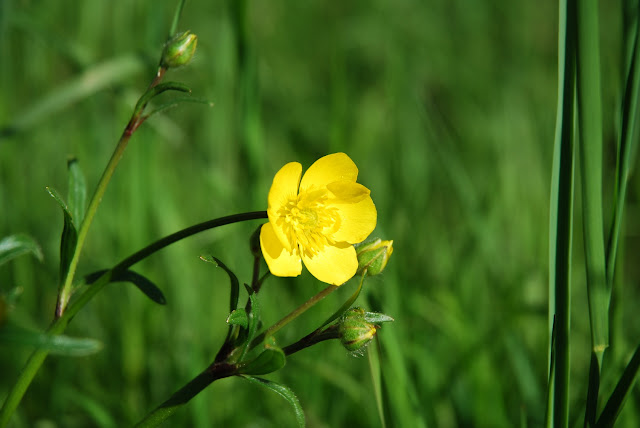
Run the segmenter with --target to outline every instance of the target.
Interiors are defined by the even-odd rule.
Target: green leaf
[[[278,347],[270,345],[265,345],[265,350],[254,359],[241,365],[238,372],[242,374],[255,375],[262,375],[274,372],[284,367],[286,361],[286,357],[282,349]]]
[[[282,396],[292,407],[295,413],[297,423],[299,427],[304,428],[305,426],[305,419],[303,410],[297,397],[289,387],[266,379],[244,375],[243,378],[253,383],[266,388]]]
[[[636,349],[630,361],[624,371],[610,398],[607,402],[597,422],[596,427],[598,428],[613,427],[618,416],[623,407],[624,403],[632,389],[634,383],[640,368],[640,344]]]
[[[168,82],[162,83],[148,89],[141,97],[135,107],[134,112],[134,116],[138,116],[142,114],[143,111],[149,102],[155,97],[159,95],[164,92],[168,91],[173,90],[181,92],[190,93],[191,89],[187,86],[181,83],[171,81],[173,82]]]
[[[0,344],[31,346],[48,351],[55,354],[69,356],[86,356],[97,352],[102,349],[102,343],[94,339],[84,338],[80,339],[61,335],[51,335],[44,333],[36,332],[15,326],[5,326],[0,331]]]
[[[218,267],[222,268],[228,274],[230,281],[231,290],[230,297],[230,306],[229,311],[232,312],[237,308],[239,296],[239,282],[237,276],[223,263],[218,259],[210,255],[201,255],[200,259],[206,262],[211,263]]]
[[[65,279],[72,259],[75,252],[77,240],[77,231],[73,221],[71,213],[68,206],[55,189],[48,187],[46,188],[49,193],[59,204],[63,211],[64,223],[60,246],[60,270],[59,272],[60,284],[63,284]]]
[[[43,256],[41,249],[34,239],[24,234],[17,234],[4,237],[0,242],[0,266],[12,259],[21,255],[31,253],[42,262]]]
[[[182,97],[178,97],[168,102],[157,106],[152,110],[146,114],[146,118],[153,116],[153,115],[161,112],[175,107],[182,103],[191,103],[204,104],[210,107],[213,107],[214,103],[208,100],[199,98]]]
[[[247,336],[245,344],[242,352],[240,358],[241,361],[248,351],[251,343],[254,338],[259,327],[260,321],[261,309],[257,295],[249,285],[245,284],[244,285],[249,295],[250,307],[248,314],[249,322]]]
[[[245,329],[248,327],[248,317],[247,313],[244,308],[238,308],[230,313],[226,321],[229,325],[234,326],[232,325],[237,325]]]
[[[387,322],[393,322],[394,320],[393,318],[385,314],[372,312],[365,312],[364,316],[364,320],[368,322],[377,324]]]
[[[130,270],[126,270],[119,272],[114,272],[109,282],[128,282],[134,285],[154,302],[162,305],[166,304],[166,299],[161,290],[150,280],[142,275]],[[108,270],[101,270],[88,275],[85,278],[86,284],[90,285],[99,279],[104,273],[108,272]]]
[[[84,175],[76,158],[72,158],[68,160],[67,164],[69,175],[69,187],[68,192],[69,210],[75,225],[79,227],[84,217],[86,202],[86,184]]]

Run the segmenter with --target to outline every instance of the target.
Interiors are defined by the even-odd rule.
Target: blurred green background
[[[323,155],[344,150],[360,168],[359,182],[370,188],[379,213],[375,236],[394,240],[394,254],[384,274],[367,282],[359,303],[397,319],[379,332],[388,419],[390,427],[504,427],[541,425],[544,417],[548,356],[548,212],[557,87],[557,3],[552,1],[400,1],[302,2],[188,0],[178,29],[194,31],[200,39],[195,59],[188,67],[169,72],[167,78],[188,84],[196,97],[212,100],[214,107],[187,103],[151,119],[135,134],[101,204],[81,260],[79,275],[110,266],[159,237],[202,221],[234,213],[266,209],[266,197],[273,175],[285,162],[300,161],[305,168]],[[76,155],[92,192],[137,100],[152,78],[177,2],[111,0],[40,2],[32,0],[0,1],[0,237],[25,232],[40,242],[46,259],[22,257],[0,267],[0,293],[19,287],[24,290],[10,316],[11,322],[43,331],[54,313],[62,215],[44,186],[67,192],[66,160]],[[214,254],[249,283],[251,262],[247,239],[259,223],[253,222],[206,232],[166,249],[135,267],[162,288],[169,303],[159,307],[129,285],[110,285],[74,319],[66,334],[99,339],[105,346],[99,354],[78,358],[49,356],[12,420],[15,427],[113,427],[133,424],[209,364],[225,336],[229,283],[224,272],[198,260],[200,254]],[[367,358],[353,358],[338,343],[326,342],[290,357],[284,369],[268,377],[288,385],[299,395],[309,427],[380,426]],[[175,415],[165,426],[294,427],[294,415],[283,399],[236,377],[216,382]],[[621,268],[624,273],[614,295],[614,331],[608,363],[613,375],[603,379],[603,391],[609,391],[640,338],[640,326],[633,312],[639,303],[640,185],[637,173],[630,183]],[[601,22],[606,157],[605,202],[610,202],[621,75],[620,5],[602,1]],[[589,329],[580,226],[574,232],[572,375],[572,421],[581,426],[589,357]],[[325,287],[305,271],[299,279],[270,278],[262,291],[264,321],[268,326]],[[277,336],[283,346],[305,335],[346,299],[356,285],[353,280]],[[32,349],[4,346],[0,348],[0,400],[4,398]],[[640,392],[636,386],[618,424],[624,427],[640,426]],[[575,218],[581,219],[578,188]]]

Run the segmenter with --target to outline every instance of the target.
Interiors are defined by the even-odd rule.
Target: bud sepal
[[[393,251],[393,240],[382,240],[379,238],[357,245],[356,250],[358,261],[358,267],[357,274],[361,274],[366,270],[368,276],[380,274],[384,270]]]

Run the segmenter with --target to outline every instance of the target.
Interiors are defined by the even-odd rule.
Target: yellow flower
[[[358,169],[351,159],[344,153],[336,153],[320,158],[306,172],[301,181],[302,165],[296,162],[287,163],[275,176],[268,197],[268,222],[262,226],[260,236],[262,252],[272,274],[279,276],[298,276],[301,272],[303,262],[312,275],[324,282],[335,285],[341,285],[355,275],[358,268],[358,260],[353,245],[362,241],[372,232],[376,225],[377,213],[369,189],[356,182]]]

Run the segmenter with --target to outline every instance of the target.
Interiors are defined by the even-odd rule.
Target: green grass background
[[[134,136],[102,202],[81,259],[79,274],[110,266],[159,237],[201,221],[238,212],[266,209],[266,197],[273,175],[285,162],[300,161],[305,168],[322,155],[344,150],[360,168],[359,181],[370,188],[379,213],[375,236],[394,240],[394,254],[384,274],[367,282],[359,303],[397,319],[379,332],[389,427],[491,427],[540,426],[544,418],[548,357],[548,212],[557,89],[557,3],[550,1],[409,1],[295,2],[247,1],[246,33],[247,61],[238,61],[238,27],[233,15],[235,1],[188,0],[178,29],[190,29],[200,37],[196,55],[189,67],[169,72],[167,79],[187,83],[195,96],[215,102],[214,108],[188,103],[148,120]],[[44,263],[25,256],[0,267],[0,293],[19,286],[24,290],[10,317],[16,323],[42,330],[50,323],[55,304],[61,213],[45,186],[67,193],[66,159],[77,155],[92,192],[138,97],[152,78],[175,6],[174,2],[107,0],[46,2],[2,0],[0,12],[0,236],[27,232],[43,246]],[[110,285],[75,318],[66,334],[101,339],[105,348],[96,355],[79,358],[49,356],[12,420],[15,427],[113,427],[133,424],[209,364],[224,339],[229,290],[225,273],[197,259],[206,252],[220,258],[245,282],[250,282],[249,236],[258,225],[253,222],[207,232],[172,246],[136,267],[163,289],[169,303],[158,307],[131,286]],[[367,358],[355,358],[331,341],[293,355],[283,370],[268,377],[288,385],[298,394],[310,427],[380,426]],[[166,426],[294,427],[294,415],[283,399],[238,378],[217,381],[167,422]],[[640,181],[635,173],[629,186],[626,222],[622,234],[621,279],[614,291],[612,346],[608,363],[616,375],[603,378],[603,391],[610,391],[640,338],[636,313],[640,295],[637,257],[640,241]],[[616,4],[603,3],[601,12],[605,155],[605,218],[609,220],[621,75],[621,10]],[[581,426],[589,362],[589,329],[579,207],[576,203],[572,337],[572,418]],[[264,321],[268,326],[324,287],[306,272],[297,279],[270,278],[262,291]],[[356,283],[349,283],[276,337],[283,346],[306,334],[346,299]],[[0,346],[0,399],[4,399],[31,349]],[[617,426],[632,427],[640,425],[640,391],[635,387]],[[94,74],[104,62],[118,60],[103,76]]]

